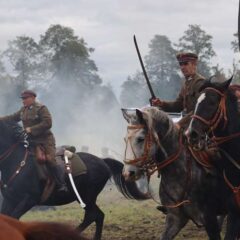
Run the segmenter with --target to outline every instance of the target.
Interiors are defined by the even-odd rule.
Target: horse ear
[[[130,123],[131,116],[127,111],[127,109],[121,108],[121,109],[123,116],[128,123]]]
[[[223,90],[229,89],[228,88],[230,85],[232,81],[233,77],[232,75],[231,78],[222,83],[221,87],[223,88]]]
[[[140,109],[136,109],[136,114],[141,124],[143,124],[147,125],[148,120],[148,116],[147,112],[139,110]]]

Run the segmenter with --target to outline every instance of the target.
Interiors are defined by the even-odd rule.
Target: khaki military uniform
[[[185,79],[185,81],[182,87],[178,96],[175,101],[162,101],[161,108],[163,110],[167,112],[180,112],[182,111],[187,114],[183,119],[179,121],[179,126],[184,126],[188,123],[193,112],[198,98],[200,94],[200,89],[205,81],[204,82],[205,78],[199,74],[195,74],[195,75],[190,77],[187,79]]]
[[[55,139],[50,129],[52,126],[52,118],[46,106],[41,104],[37,102],[36,102],[29,107],[23,107],[17,112],[11,115],[0,118],[4,120],[16,121],[17,122],[22,121],[24,129],[25,128],[30,127],[32,132],[28,134],[30,143],[35,146],[38,145],[42,145],[45,150],[46,154],[47,160],[54,164],[55,162],[55,153],[56,149],[55,144]]]

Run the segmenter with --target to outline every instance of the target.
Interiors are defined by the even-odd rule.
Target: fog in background
[[[105,86],[87,93],[88,98],[82,99],[80,95],[87,94],[69,85],[53,83],[46,89],[39,87],[34,89],[38,95],[36,100],[47,106],[52,115],[53,121],[53,133],[55,134],[57,145],[68,144],[76,146],[78,151],[87,151],[90,153],[95,154],[101,157],[105,157],[109,155],[121,161],[122,159],[124,143],[123,138],[126,129],[124,120],[121,113],[120,105],[114,96],[114,95],[109,99],[109,89]],[[12,113],[18,110],[22,106],[20,98],[8,99],[6,101],[1,101],[0,114],[3,115]],[[9,109],[6,105],[12,105]],[[18,95],[20,97],[20,91]]]
[[[3,49],[0,60],[0,116],[9,115],[19,110],[22,105],[20,97],[21,91],[29,88],[37,92],[37,101],[47,106],[53,118],[53,125],[52,129],[55,136],[57,145],[63,145],[67,144],[76,146],[77,151],[85,151],[103,157],[113,157],[119,160],[123,160],[124,145],[123,138],[126,128],[125,121],[122,116],[121,111],[121,107],[112,89],[111,85],[105,84],[99,75],[97,66],[91,58],[92,53],[94,49],[88,46],[84,39],[79,37],[75,34],[73,29],[59,25],[51,25],[40,37],[39,41],[27,36],[16,36],[16,38],[10,41],[7,48]]]

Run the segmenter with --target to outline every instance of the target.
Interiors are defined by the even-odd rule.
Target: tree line
[[[199,57],[198,68],[198,72],[207,78],[213,75],[217,75],[221,80],[226,78],[224,71],[219,64],[213,65],[212,61],[216,54],[212,45],[212,36],[208,34],[202,29],[200,25],[189,25],[188,28],[179,39],[178,43],[172,43],[168,37],[164,35],[155,35],[149,44],[149,51],[145,58],[145,67],[154,90],[159,98],[170,100],[175,98],[182,84],[181,78],[180,69],[175,56],[177,52],[186,51],[197,53]],[[150,94],[143,75],[140,71],[136,71],[132,76],[128,76],[127,80],[123,83],[121,95],[120,97],[121,101],[124,105],[137,106],[145,105],[149,103]],[[229,75],[234,73],[234,81],[240,83],[240,75],[238,61],[233,60],[233,66],[231,70],[229,70]],[[237,34],[234,34],[234,40],[229,44],[234,52],[239,52],[238,45]]]
[[[84,39],[77,36],[72,28],[59,25],[51,25],[40,37],[39,42],[28,36],[18,36],[9,42],[7,48],[2,51],[0,58],[0,108],[3,113],[15,109],[13,102],[17,100],[19,94],[23,89],[30,88],[36,89],[44,95],[51,96],[53,100],[60,95],[67,98],[73,106],[77,106],[84,103],[89,96],[93,96],[97,99],[97,103],[104,105],[106,109],[110,109],[114,106],[118,105],[133,107],[148,104],[149,94],[142,72],[139,70],[123,79],[119,103],[110,85],[104,85],[103,81],[99,75],[97,65],[91,58],[94,48],[88,46]],[[220,66],[211,64],[213,58],[216,54],[212,45],[212,36],[208,34],[202,29],[200,25],[189,25],[187,29],[179,39],[178,43],[172,43],[168,36],[156,34],[150,42],[148,55],[144,56],[144,61],[147,72],[157,95],[165,99],[172,99],[176,96],[181,84],[180,70],[174,54],[180,51],[190,51],[199,54],[199,63],[198,68],[200,73],[206,77],[216,74],[225,78],[223,70]],[[235,81],[240,82],[240,74],[238,68],[238,62],[233,62],[233,70],[235,73]],[[237,35],[234,33],[234,38],[231,44],[232,50],[238,52],[238,46]]]

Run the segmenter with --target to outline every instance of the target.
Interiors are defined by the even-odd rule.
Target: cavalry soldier
[[[36,149],[42,148],[45,153],[45,158],[48,168],[52,174],[55,179],[57,185],[58,191],[67,191],[66,183],[61,173],[61,170],[57,163],[55,159],[55,154],[56,150],[55,143],[55,139],[53,134],[51,130],[52,124],[52,119],[51,115],[46,106],[36,102],[36,96],[37,96],[35,92],[31,90],[26,90],[21,93],[22,103],[23,101],[23,106],[20,110],[13,114],[8,116],[2,117],[1,116],[0,120],[16,121],[17,122],[22,121],[24,129],[28,135],[28,139],[31,145]]]
[[[195,107],[196,102],[200,94],[200,89],[204,82],[205,78],[197,73],[197,63],[198,57],[196,54],[188,52],[182,52],[175,55],[178,61],[182,72],[185,78],[184,84],[183,85],[178,96],[175,101],[165,101],[158,99],[160,98],[151,99],[151,104],[158,107],[167,112],[182,112],[188,115],[183,118],[183,119],[178,122],[179,127],[185,127],[188,122],[189,121]]]

